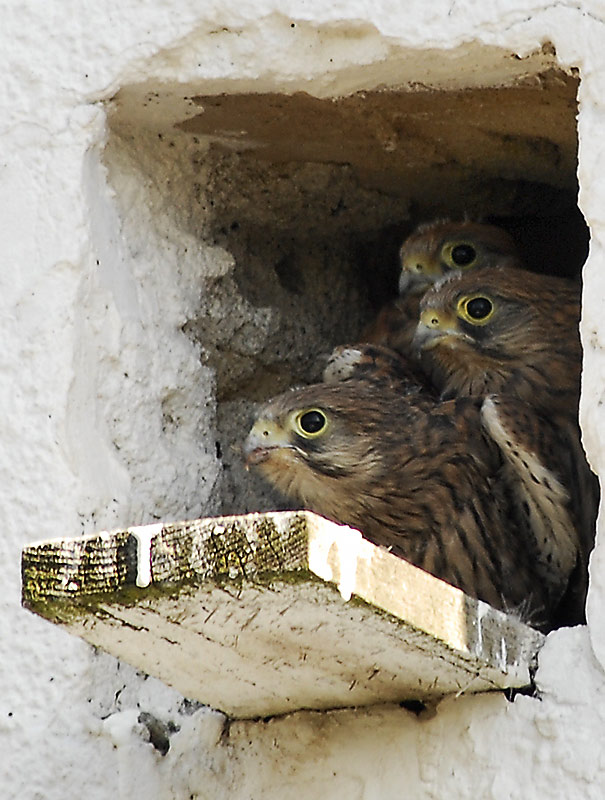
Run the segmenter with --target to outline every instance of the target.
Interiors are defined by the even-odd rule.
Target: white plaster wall
[[[101,159],[106,133],[103,107],[95,104],[123,85],[152,77],[236,89],[340,93],[396,80],[404,64],[430,64],[421,49],[449,50],[467,43],[501,46],[523,55],[552,40],[562,64],[580,67],[580,203],[593,235],[585,277],[583,334],[586,351],[582,417],[588,454],[595,468],[605,473],[605,308],[605,107],[605,3],[446,0],[394,2],[297,0],[145,1],[9,2],[1,3],[0,206],[1,251],[0,452],[3,587],[0,616],[0,797],[39,800],[83,796],[91,800],[114,798],[387,798],[601,798],[605,793],[605,698],[604,545],[599,542],[592,561],[588,627],[551,634],[541,657],[537,681],[543,700],[520,697],[512,704],[499,695],[447,700],[432,719],[421,722],[399,707],[330,714],[302,714],[269,722],[228,723],[216,712],[188,707],[177,694],[23,611],[19,605],[19,557],[21,546],[36,539],[213,511],[211,490],[219,469],[214,457],[212,376],[180,329],[199,291],[201,274],[228,269],[223,256],[176,232],[169,207],[150,207],[141,180],[124,167],[115,199]],[[140,709],[181,725],[165,758],[148,743],[137,719]],[[132,237],[136,227],[151,234]]]

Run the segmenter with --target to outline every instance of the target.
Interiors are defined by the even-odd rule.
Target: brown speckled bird
[[[578,329],[580,309],[578,287],[563,279],[506,268],[495,268],[454,275],[438,283],[424,297],[420,305],[420,318],[414,343],[420,353],[422,365],[443,399],[491,396],[490,404],[484,407],[484,423],[492,438],[498,443],[507,462],[519,509],[529,516],[538,547],[540,568],[544,581],[558,580],[559,574],[576,570],[561,612],[562,619],[574,623],[582,618],[587,580],[586,564],[593,545],[599,486],[588,465],[581,446],[577,417],[581,366],[581,349]]]
[[[503,461],[500,451],[482,431],[480,403],[470,398],[440,403],[420,392],[403,393],[395,380],[391,387],[380,375],[375,383],[366,364],[361,366],[361,379],[349,378],[330,384],[319,384],[287,392],[267,402],[260,410],[244,447],[248,465],[258,468],[266,479],[289,498],[333,520],[359,528],[368,539],[498,608],[519,614],[531,624],[547,629],[552,625],[553,595],[536,573],[534,543],[514,515],[516,511],[508,496],[508,484],[499,479]]]
[[[411,352],[411,344],[418,318],[420,300],[428,289],[444,276],[460,270],[464,271],[499,265],[504,266],[523,267],[513,239],[503,230],[496,226],[470,221],[456,222],[449,220],[437,220],[420,226],[402,243],[399,254],[400,261],[399,298],[382,308],[375,321],[365,328],[360,337],[362,341],[385,345],[407,355]]]
[[[416,364],[393,350],[384,346],[368,343],[355,344],[337,346],[330,355],[322,375],[324,383],[334,383],[351,379],[370,383],[378,388],[381,386],[389,390],[393,390],[405,395],[421,395],[438,397],[423,373]]]
[[[495,268],[451,275],[441,281],[425,294],[420,304],[420,315],[413,346],[420,354],[424,369],[444,398],[495,393],[518,398],[549,414],[556,410],[577,417],[581,366],[581,349],[578,329],[580,310],[579,288],[565,279],[508,268]]]

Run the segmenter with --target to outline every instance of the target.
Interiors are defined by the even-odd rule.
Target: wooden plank
[[[305,708],[320,709],[412,700],[432,702],[447,694],[526,686],[544,637],[536,631],[366,541],[359,532],[305,511],[296,511],[214,518],[101,533],[86,537],[48,541],[24,548],[22,560],[24,606],[151,675],[158,677],[185,695],[239,717],[267,716]]]

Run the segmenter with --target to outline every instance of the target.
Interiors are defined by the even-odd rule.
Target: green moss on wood
[[[154,583],[147,587],[126,586],[111,592],[96,593],[87,595],[75,594],[71,597],[24,597],[23,604],[27,609],[54,623],[69,626],[93,617],[99,620],[112,618],[115,614],[109,611],[143,606],[153,608],[159,601],[167,599],[176,603],[188,597],[193,597],[201,589],[209,593],[216,589],[228,588],[237,593],[248,588],[269,588],[275,591],[282,585],[297,585],[307,583],[323,583],[314,574],[303,568],[286,572],[266,572],[255,575],[253,580],[248,580],[241,577],[233,579],[223,574],[212,581],[195,578],[189,581]]]
[[[277,575],[284,576],[293,570],[306,569],[308,533],[305,514],[293,514],[285,519],[275,515],[244,517],[224,517],[164,526],[151,540],[151,572],[154,586],[199,586],[202,582],[266,581]],[[57,599],[120,596],[129,591],[137,593],[137,538],[126,530],[99,536],[45,543],[24,549],[22,562],[23,601],[28,608],[35,608]]]

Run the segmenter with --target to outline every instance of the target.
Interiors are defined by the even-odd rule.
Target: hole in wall
[[[421,89],[358,91],[343,98],[319,98],[306,94],[206,94],[198,87],[129,87],[115,97],[106,157],[111,177],[126,166],[139,176],[144,202],[171,220],[172,229],[199,247],[199,296],[182,329],[199,348],[200,357],[216,374],[216,453],[223,466],[219,503],[212,510],[230,513],[287,507],[254,476],[245,473],[237,450],[247,432],[254,404],[295,384],[316,380],[322,363],[317,358],[340,342],[354,341],[362,327],[397,290],[397,251],[403,239],[419,222],[441,216],[477,218],[502,225],[515,236],[528,264],[537,271],[577,277],[588,252],[588,231],[577,206],[577,75],[566,73],[552,66],[508,86],[441,91]],[[170,420],[179,418],[179,409],[171,406]]]

